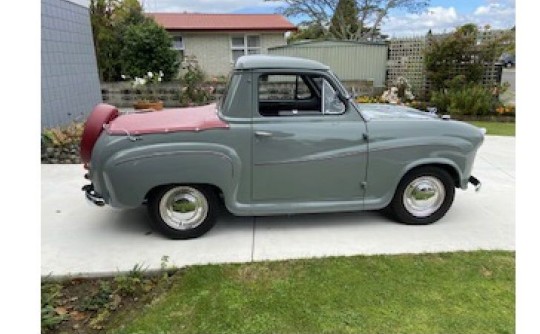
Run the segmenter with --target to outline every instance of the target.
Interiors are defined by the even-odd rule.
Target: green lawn
[[[416,333],[514,333],[515,322],[515,253],[499,251],[479,251],[437,254],[345,257],[262,263],[196,266],[181,271],[173,276],[172,288],[149,302],[147,306],[118,314],[109,325],[111,333]]]
[[[487,135],[492,135],[511,136],[515,136],[515,123],[496,122],[486,121],[469,121],[468,123],[472,124],[478,127],[483,127],[487,129]]]

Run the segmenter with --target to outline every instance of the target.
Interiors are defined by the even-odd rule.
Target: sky
[[[383,23],[381,32],[396,37],[405,36],[424,35],[430,28],[434,33],[451,31],[456,27],[465,23],[475,23],[483,27],[488,24],[494,29],[503,28],[512,28],[515,24],[515,0],[456,0],[452,1],[436,0],[431,0],[429,7],[425,13],[414,14],[399,10],[392,11]],[[180,12],[217,13],[275,13],[279,4],[275,2],[266,2],[262,0],[141,0],[146,11],[153,12]],[[292,17],[288,20],[297,25],[303,19]]]

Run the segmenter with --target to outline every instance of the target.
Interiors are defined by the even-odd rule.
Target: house
[[[54,127],[67,124],[74,120],[82,121],[96,104],[102,101],[96,56],[95,55],[88,0],[41,0],[41,128]]]
[[[164,27],[173,36],[173,47],[178,51],[180,59],[187,55],[196,57],[203,71],[208,75],[214,76],[227,75],[238,58],[243,55],[252,54],[267,53],[269,48],[286,44],[285,32],[296,31],[296,27],[281,15],[273,14],[210,14],[188,13],[149,13],[148,16],[153,17],[156,22]]]

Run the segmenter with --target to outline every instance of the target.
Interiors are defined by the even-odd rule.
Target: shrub
[[[66,147],[72,145],[72,144],[79,145],[82,135],[84,128],[84,123],[78,122],[74,122],[66,126],[57,127],[55,128],[45,129],[42,135],[42,142],[48,147]]]
[[[472,86],[452,92],[451,90],[449,111],[451,114],[466,115],[487,115],[493,112],[495,105],[495,101],[490,91],[479,85],[471,85]]]
[[[206,75],[200,67],[195,56],[186,56],[182,67],[185,72],[181,78],[181,82],[183,87],[179,97],[180,104],[184,106],[205,104],[206,103],[213,99],[213,94],[215,90],[215,87],[211,85],[204,85]],[[213,83],[217,83],[217,77]]]
[[[449,106],[450,104],[450,99],[449,94],[448,94],[442,90],[438,91],[436,91],[431,93],[431,97],[430,102],[434,107],[436,107],[438,112],[442,114],[443,113],[448,113]]]
[[[460,87],[454,87],[432,93],[431,102],[438,109],[439,113],[449,113],[453,115],[473,115],[475,116],[488,115],[493,113],[499,102],[492,92],[481,85],[477,84],[467,84]]]
[[[163,71],[163,80],[167,81],[173,78],[177,75],[179,64],[177,60],[177,53],[172,47],[172,40],[168,33],[160,26],[152,20],[147,20],[141,23],[129,26],[126,30],[123,40],[123,47],[120,54],[122,62],[122,73],[131,77],[135,77],[148,72],[158,72]]]
[[[427,102],[423,101],[412,101],[408,103],[405,104],[413,108],[423,111],[429,111],[429,109],[431,106],[431,104]]]

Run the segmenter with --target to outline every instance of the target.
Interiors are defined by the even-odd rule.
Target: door
[[[364,194],[363,183],[366,177],[367,157],[366,125],[356,110],[338,98],[331,79],[319,74],[277,74],[266,74],[258,78],[257,109],[253,118],[253,137],[252,146],[253,152],[252,197],[255,202],[277,202],[342,201],[362,199]]]

